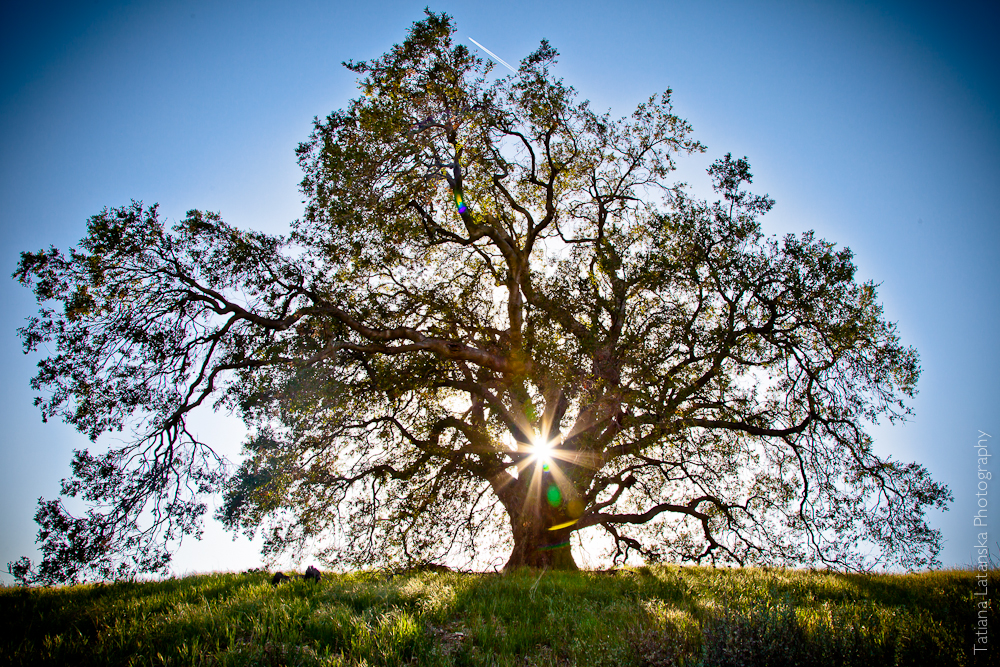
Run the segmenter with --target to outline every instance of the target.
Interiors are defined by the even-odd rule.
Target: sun
[[[552,463],[553,451],[557,441],[545,441],[540,438],[533,442],[533,455],[544,471],[548,471]]]

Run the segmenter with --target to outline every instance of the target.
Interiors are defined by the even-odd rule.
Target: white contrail
[[[469,37],[470,41],[471,41],[488,54],[511,71],[516,73],[517,70],[491,51],[475,40]]]

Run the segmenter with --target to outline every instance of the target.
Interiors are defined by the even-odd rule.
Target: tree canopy
[[[507,566],[574,567],[571,535],[590,527],[608,534],[612,558],[865,567],[894,564],[912,568],[936,563],[941,534],[926,525],[925,510],[945,507],[951,494],[919,465],[877,456],[865,428],[881,419],[906,419],[920,370],[917,354],[884,318],[874,283],[856,283],[851,251],[808,234],[765,237],[758,220],[775,202],[745,189],[752,179],[748,161],[725,155],[708,169],[719,199],[704,202],[670,180],[677,156],[705,150],[671,108],[671,90],[652,96],[625,119],[595,112],[551,72],[558,53],[545,41],[508,77],[491,76],[492,65],[455,41],[450,17],[429,12],[400,44],[376,60],[344,64],[359,76],[360,96],[322,120],[297,150],[307,208],[286,237],[241,230],[215,214],[193,210],[170,229],[154,207],[135,203],[94,215],[78,248],[24,253],[14,276],[36,294],[41,310],[20,331],[27,352],[51,348],[32,383],[43,417],[60,417],[92,438],[123,429],[133,435],[103,453],[77,452],[61,493],[89,504],[84,516],[74,516],[60,500],[41,500],[37,516],[44,559],[36,568],[24,559],[10,566],[22,579],[48,582],[165,569],[177,538],[199,532],[209,494],[225,493],[218,517],[232,530],[263,531],[267,555],[312,547],[329,564],[358,566],[457,560],[477,564],[489,550],[507,549]],[[196,408],[236,411],[250,428],[242,462],[232,467],[187,427]]]

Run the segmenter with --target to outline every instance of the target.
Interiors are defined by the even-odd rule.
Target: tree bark
[[[532,525],[528,525],[514,531],[514,547],[504,569],[509,570],[521,567],[544,568],[563,570],[575,570],[579,569],[573,557],[569,540],[570,531],[566,529],[552,531]]]
[[[562,497],[555,503],[554,497],[546,493],[538,494],[523,493],[517,495],[528,502],[521,502],[519,506],[506,506],[510,517],[514,543],[514,547],[504,568],[506,570],[523,567],[575,570],[579,569],[573,558],[570,543],[570,536],[574,526],[568,517]],[[545,491],[552,484],[550,476],[545,474],[541,486]]]

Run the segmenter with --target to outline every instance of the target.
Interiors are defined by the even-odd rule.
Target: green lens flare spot
[[[541,551],[551,550],[569,547],[571,543],[568,541],[556,544],[538,547],[538,550]]]
[[[561,493],[559,489],[555,484],[550,484],[546,493],[547,500],[550,505],[554,507],[559,506],[562,501]]]
[[[542,467],[543,472],[548,472],[550,469],[550,464],[547,462],[543,462]]]

